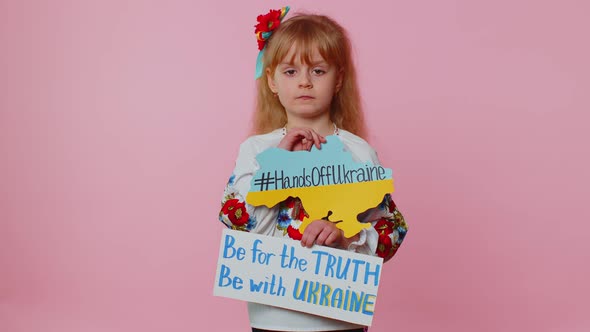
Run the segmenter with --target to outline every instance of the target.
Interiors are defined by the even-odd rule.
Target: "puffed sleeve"
[[[239,152],[233,172],[229,179],[224,191],[221,203],[221,209],[219,213],[219,219],[228,227],[237,230],[252,232],[268,235],[272,235],[273,227],[278,215],[278,209],[274,208],[270,209],[264,206],[260,206],[254,207],[244,201],[250,188],[250,182],[255,173],[260,168],[255,158],[258,152],[256,146],[252,140],[247,140],[240,145]]]
[[[392,199],[390,194],[386,194],[381,202],[377,207],[370,209],[359,215],[360,222],[367,222],[371,224],[371,227],[365,230],[366,239],[364,244],[355,251],[363,252],[381,257],[386,262],[392,258],[402,243],[406,235],[408,228],[403,216],[399,211],[395,203]]]
[[[385,263],[392,258],[405,238],[408,228],[403,216],[399,211],[390,194],[385,194],[381,204],[358,215],[358,221],[365,223],[370,223],[372,227],[362,230],[358,240],[353,242],[349,245],[348,250],[352,250],[357,252],[382,257]],[[370,161],[375,165],[380,165],[375,149],[369,148]]]

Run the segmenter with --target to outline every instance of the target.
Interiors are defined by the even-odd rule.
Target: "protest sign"
[[[270,208],[289,197],[298,197],[302,202],[309,217],[300,224],[299,231],[303,233],[308,224],[315,220],[326,219],[335,222],[337,227],[343,230],[345,236],[349,238],[370,226],[370,224],[358,222],[357,215],[362,212],[378,205],[385,194],[394,192],[392,170],[367,162],[358,162],[354,160],[352,154],[346,150],[340,139],[334,136],[326,136],[327,143],[322,144],[321,150],[314,147],[309,151],[289,151],[278,148],[270,148],[258,154],[256,159],[260,167],[252,178],[249,192],[246,198],[247,203],[254,206],[264,205]]]
[[[315,245],[311,248],[302,247],[300,242],[245,232],[225,229],[222,234],[214,288],[214,295],[277,306],[363,325],[371,325],[377,299],[377,294],[383,262],[381,258],[328,247]]]

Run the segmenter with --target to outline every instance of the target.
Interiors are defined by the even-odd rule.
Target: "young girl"
[[[336,135],[357,162],[379,163],[375,150],[362,138],[365,130],[355,72],[351,55],[351,46],[345,30],[329,17],[318,15],[298,15],[283,21],[289,8],[271,10],[267,15],[259,16],[256,31],[260,51],[257,77],[258,81],[257,106],[255,116],[255,134],[241,144],[234,171],[226,186],[219,216],[224,225],[235,229],[300,241],[303,246],[323,245],[382,257],[386,262],[394,255],[405,236],[407,229],[406,223],[388,194],[379,205],[360,214],[359,221],[372,223],[372,227],[363,230],[352,238],[345,238],[342,231],[328,220],[314,220],[302,235],[298,228],[307,215],[300,200],[291,197],[272,208],[250,206],[245,201],[253,175],[259,167],[255,159],[256,155],[270,147],[278,147],[291,151],[310,150],[313,145],[320,149],[327,135]],[[247,303],[252,331],[365,331],[363,326],[296,311],[255,303]]]

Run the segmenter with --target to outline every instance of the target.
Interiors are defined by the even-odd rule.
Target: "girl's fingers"
[[[311,139],[311,134],[307,133],[301,128],[294,128],[288,132],[286,136],[282,139],[278,146],[279,147],[291,151],[301,150],[301,149],[305,148],[305,144],[301,143],[304,138]]]
[[[324,227],[320,233],[318,235],[315,241],[316,244],[320,245],[324,245],[326,244],[326,240],[329,238],[331,231],[329,228]]]
[[[343,232],[339,229],[332,223],[329,221],[321,220],[314,221],[306,228],[301,240],[301,245],[305,247],[311,248],[315,244],[319,245],[323,245],[333,247],[337,247],[341,244],[343,237]]]
[[[308,141],[306,145],[307,151],[311,151],[312,147],[313,147],[314,143],[313,141]]]
[[[308,227],[303,234],[301,241],[302,246],[310,248],[312,247],[315,241],[318,234],[318,229],[314,227],[308,228],[310,227]]]
[[[310,150],[312,145],[314,145],[319,149],[321,148],[321,144],[325,142],[325,138],[324,138],[313,130],[308,128],[301,128],[302,130],[301,134],[306,138],[302,142],[305,146],[307,150]]]
[[[339,229],[337,228],[332,231],[328,237],[325,242],[326,245],[331,247],[335,247],[339,246],[342,241],[343,237],[343,232]]]
[[[295,151],[304,150],[310,151],[311,147],[315,145],[317,149],[321,149],[321,144],[327,141],[324,137],[320,135],[313,130],[309,128],[303,128],[299,127],[290,129],[286,135],[281,141],[277,147],[291,151]]]
[[[319,245],[323,245],[333,247],[337,247],[340,243],[342,239],[342,235],[343,235],[341,230],[337,228],[333,225],[328,225],[324,227],[322,231],[317,237],[315,243]]]
[[[316,146],[317,149],[320,149],[321,147],[321,143],[322,143],[321,139],[322,137],[314,131],[312,129],[311,133],[313,137],[313,142]]]

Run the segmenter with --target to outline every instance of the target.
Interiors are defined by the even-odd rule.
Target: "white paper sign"
[[[383,262],[381,258],[317,245],[311,248],[302,247],[298,241],[288,240],[239,231],[224,229],[221,241],[213,295],[282,307],[363,325],[371,326]]]

